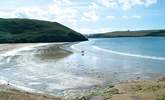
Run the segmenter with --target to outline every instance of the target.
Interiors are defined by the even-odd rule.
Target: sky
[[[0,7],[0,18],[26,18],[44,20],[56,22],[58,22],[79,32],[83,34],[99,33],[106,32],[116,31],[131,30],[138,30],[159,29],[165,29],[165,0],[1,0]]]

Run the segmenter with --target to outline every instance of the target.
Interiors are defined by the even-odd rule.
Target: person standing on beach
[[[83,49],[81,52],[82,56],[84,56],[85,51]]]

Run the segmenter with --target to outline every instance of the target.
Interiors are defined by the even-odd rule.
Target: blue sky
[[[84,34],[96,33],[113,31],[126,30],[135,30],[156,29],[164,29],[165,27],[165,0],[2,0],[0,4],[0,17],[3,18],[27,18],[38,19],[42,20],[55,21],[63,24],[75,30]]]

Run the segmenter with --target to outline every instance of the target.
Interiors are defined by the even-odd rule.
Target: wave
[[[158,60],[165,61],[165,57],[149,56],[147,55],[141,55],[137,54],[127,53],[115,51],[108,49],[104,49],[96,46],[92,46],[93,48],[99,50],[110,53],[119,55],[126,56],[134,57],[146,59]]]
[[[41,93],[42,93],[44,92],[34,89],[23,86],[14,84],[8,81],[1,77],[0,78],[0,85],[4,85],[9,86],[12,88],[14,88],[18,90],[22,90],[30,92]],[[1,80],[1,78],[2,78],[2,79]]]
[[[79,52],[82,51],[82,50],[75,47],[75,45],[71,45],[73,46],[70,46],[70,48],[75,50]]]
[[[0,80],[0,84],[3,85],[7,85],[9,83],[5,80]]]

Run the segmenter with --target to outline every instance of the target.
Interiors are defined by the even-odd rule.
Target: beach
[[[8,82],[4,80],[1,80],[0,83],[0,100],[61,100],[61,98],[56,97],[44,94],[27,91],[23,90],[24,89],[19,89],[19,88],[14,86]],[[7,53],[8,51],[12,51],[18,49],[24,48],[25,47],[35,45],[33,44],[1,44],[0,47],[1,47],[0,50],[0,54],[3,55]]]
[[[0,87],[0,100],[164,100],[165,98],[165,78],[160,78],[162,79],[152,80],[145,80],[141,81],[137,80],[131,81],[127,81],[119,83],[113,86],[111,85],[104,87],[99,88],[97,91],[94,91],[89,93],[85,95],[75,97],[71,99],[65,99],[62,97],[57,97],[39,93],[32,92],[21,90],[8,84],[1,84]]]
[[[44,94],[31,92],[27,91],[22,91],[24,90],[19,89],[8,84],[1,84],[0,87],[0,100],[63,100],[59,97],[57,97]]]
[[[92,96],[91,95],[90,100],[164,100],[165,98],[165,78],[159,78],[161,79],[151,80],[134,80],[124,81],[114,85],[115,86],[108,86],[102,89],[100,89],[98,93],[94,93],[92,94],[96,96]]]
[[[112,68],[108,66],[103,69],[99,69],[101,64],[103,67],[104,63],[98,62],[99,61],[106,60],[105,64],[107,63],[109,59],[105,59],[108,57],[116,57],[116,55],[109,55],[99,54],[98,51],[94,51],[89,47],[91,49],[85,49],[81,47],[87,47],[90,45],[84,46],[85,42],[81,44],[78,49],[77,43],[70,48],[67,43],[67,45],[61,44],[5,44],[1,45],[0,54],[3,59],[3,55],[5,60],[2,59],[2,63],[6,63],[1,65],[1,79],[5,80],[1,80],[0,91],[0,100],[164,100],[165,92],[165,81],[162,75],[152,74],[152,78],[148,78],[150,74],[137,74],[135,73],[142,70],[133,69],[137,72],[130,73],[132,72],[128,72],[129,74],[121,72],[116,72],[116,68],[113,72],[106,69],[107,68]],[[130,67],[124,67],[126,71],[131,71]],[[101,60],[96,57],[101,57],[104,56],[105,58]],[[84,50],[84,54],[82,54],[81,50]],[[89,62],[89,57],[93,57]],[[114,59],[119,59],[118,56]],[[95,53],[98,55],[94,55],[93,52]],[[125,74],[126,76],[121,77]],[[130,61],[130,58],[127,59]],[[90,63],[91,65],[89,68]]]

